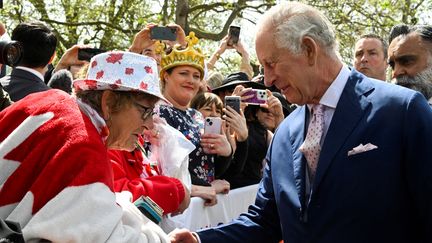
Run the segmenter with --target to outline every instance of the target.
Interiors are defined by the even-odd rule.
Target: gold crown
[[[162,56],[161,64],[162,70],[161,68],[160,75],[161,79],[163,79],[163,75],[165,71],[171,68],[182,65],[186,65],[194,67],[198,69],[201,74],[201,78],[205,77],[204,76],[204,56],[199,48],[194,48],[193,46],[198,43],[198,38],[196,37],[194,32],[190,32],[186,39],[188,45],[186,49],[179,49],[180,47],[179,45],[175,45],[170,53]]]

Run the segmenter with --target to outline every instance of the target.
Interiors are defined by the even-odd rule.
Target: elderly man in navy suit
[[[310,6],[295,2],[289,2],[274,7],[266,13],[258,28],[256,39],[256,48],[258,59],[264,67],[266,86],[274,85],[282,91],[289,102],[301,105],[285,119],[276,132],[266,157],[267,165],[257,195],[255,204],[250,207],[247,213],[230,223],[198,232],[201,242],[276,242],[283,240],[287,243],[320,242],[333,243],[432,242],[432,112],[425,98],[418,92],[396,85],[370,79],[343,64],[339,57],[334,29],[326,18],[318,11]],[[180,230],[170,236],[175,240],[194,241],[190,233]]]

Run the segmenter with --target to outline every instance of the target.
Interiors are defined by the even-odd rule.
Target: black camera
[[[0,41],[0,64],[5,64],[12,67],[17,65],[20,60],[21,60],[23,53],[23,49],[19,42],[15,41]]]

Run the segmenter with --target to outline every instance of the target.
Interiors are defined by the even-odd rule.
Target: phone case
[[[227,107],[228,106],[233,108],[236,112],[240,114],[240,103],[241,99],[240,96],[225,96],[225,107]]]
[[[106,51],[101,49],[95,48],[80,48],[78,51],[78,60],[81,60],[90,61],[93,56],[106,52]]]
[[[204,133],[207,134],[220,134],[221,132],[221,128],[222,122],[221,118],[217,117],[207,117],[206,119],[205,117],[205,122]]]
[[[242,95],[245,96],[253,95],[252,97],[244,100],[242,101],[249,104],[257,104],[257,105],[266,103],[268,97],[267,96],[266,90],[254,89],[253,89]]]
[[[154,27],[152,27],[150,31],[151,39],[158,40],[166,40],[175,41],[176,39],[176,29],[168,27],[156,26]]]
[[[230,26],[229,31],[229,37],[227,45],[232,46],[233,44],[237,44],[239,39],[240,31],[240,27],[236,26]]]

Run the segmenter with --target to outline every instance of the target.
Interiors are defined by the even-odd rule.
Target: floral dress
[[[204,119],[201,113],[195,109],[189,108],[186,110],[182,110],[169,106],[161,105],[159,108],[159,116],[165,119],[168,124],[178,130],[190,141],[197,147],[189,155],[189,172],[190,172],[193,185],[200,185],[209,186],[211,182],[215,179],[215,155],[206,154],[200,144],[200,139],[204,124]]]

